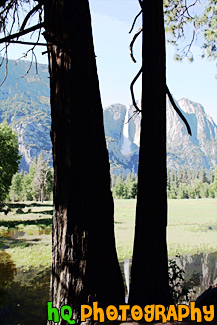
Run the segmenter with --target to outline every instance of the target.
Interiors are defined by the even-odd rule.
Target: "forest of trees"
[[[9,200],[14,201],[39,201],[43,202],[45,200],[53,200],[53,169],[49,167],[47,162],[45,160],[43,154],[41,154],[35,158],[30,166],[28,173],[22,171],[13,175],[8,197]]]
[[[170,199],[188,199],[209,198],[213,198],[217,197],[217,167],[215,170],[211,169],[205,169],[203,168],[199,170],[197,169],[181,169],[177,170],[173,169],[168,170],[167,175],[167,197]],[[129,173],[126,177],[124,174],[115,175],[111,175],[111,185],[114,198],[121,199],[132,199],[136,198],[137,194],[137,175],[133,173]]]
[[[167,195],[168,199],[188,199],[209,198],[213,198],[217,197],[217,169],[203,169],[181,169],[177,170],[173,169],[168,170],[167,175]],[[13,176],[8,197],[8,200],[15,201],[34,201],[53,200],[53,169],[49,167],[42,154],[40,154],[39,157],[35,158],[31,165],[28,173],[21,171]],[[133,172],[129,172],[126,176],[120,173],[119,175],[111,174],[111,188],[114,199],[137,199],[138,176]]]
[[[173,199],[186,199],[190,198],[194,199],[203,198],[213,198],[217,197],[217,168],[214,170],[207,170],[203,169],[197,170],[188,170],[184,169],[176,170],[169,170],[167,176],[167,190],[168,198]]]

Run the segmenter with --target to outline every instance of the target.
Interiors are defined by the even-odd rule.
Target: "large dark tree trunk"
[[[124,288],[115,247],[113,211],[113,201],[110,189],[110,179],[108,153],[106,146],[103,123],[103,117],[92,37],[91,23],[88,0],[50,0],[45,2],[45,37],[52,46],[48,45],[51,93],[52,138],[53,146],[54,181],[54,202],[53,235],[51,298],[55,307],[59,308],[65,304],[72,306],[74,319],[79,322],[80,304],[90,304],[97,300],[102,307],[111,304],[119,304],[124,302]],[[62,320],[59,324],[65,324]]]
[[[129,299],[130,304],[137,304],[142,306],[148,304],[162,304],[167,305],[169,301],[168,268],[166,238],[167,214],[166,175],[166,107],[165,54],[165,42],[163,12],[163,0],[152,0],[150,1],[143,1],[143,49],[142,103],[142,114],[138,180],[138,190],[136,214],[136,223],[131,278],[130,294]]]

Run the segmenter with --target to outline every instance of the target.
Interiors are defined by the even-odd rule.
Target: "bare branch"
[[[125,124],[128,124],[133,117],[134,119],[134,116],[139,114],[141,112],[138,112],[137,110],[133,112],[133,114],[128,120]]]
[[[143,28],[142,26],[135,34],[131,42],[129,47],[131,59],[132,59],[135,64],[136,62],[136,61],[133,55],[133,46],[135,42],[135,41],[141,32],[142,32]]]
[[[134,85],[137,80],[142,72],[143,68],[142,66],[141,68],[131,83],[130,88],[132,100],[133,104],[136,109],[137,112],[141,112],[141,111],[138,107],[135,100],[133,88]]]
[[[32,67],[33,61],[35,58],[35,62],[36,74],[38,74],[38,67],[37,58],[34,51],[36,46],[39,44],[40,44],[39,41],[41,34],[41,29],[39,29],[38,36],[36,42],[33,42],[32,41],[33,47],[28,50],[20,59],[17,59],[20,60],[22,58],[27,56],[30,51],[32,53],[32,57],[29,67],[24,75],[19,78],[21,78],[25,77],[28,74]],[[49,44],[45,44],[41,43],[44,45],[48,45]],[[27,43],[31,43],[31,42],[27,42]],[[16,40],[15,42],[17,42]]]
[[[189,13],[189,8],[194,6],[198,1],[199,0],[195,0],[195,2],[188,6],[187,5],[187,0],[185,0],[185,12],[184,10],[183,15],[186,11],[188,15],[192,20],[193,18]]]
[[[182,51],[184,53],[185,53],[185,49],[187,46],[188,49],[185,55],[187,58],[189,51],[190,53],[190,50],[192,46],[193,42],[195,38],[196,31],[194,30],[196,30],[195,25],[195,23],[193,23],[193,34],[190,44],[186,45]]]
[[[129,35],[131,33],[135,25],[137,18],[139,17],[142,12],[142,9],[139,13],[139,15],[138,13],[134,20],[131,28],[129,32]]]
[[[166,92],[172,105],[174,109],[180,117],[185,124],[188,131],[189,135],[192,135],[191,129],[186,119],[177,106],[171,94],[167,85],[166,86]]]
[[[7,47],[6,45],[5,54],[5,60],[6,58],[5,67],[5,75],[3,79],[0,84],[0,88],[2,86],[6,79],[8,74],[8,58]],[[2,66],[4,59],[4,58],[3,59],[1,63]]]
[[[50,45],[52,44],[42,43],[31,42],[17,41],[11,40],[10,43],[19,44],[26,45],[30,45],[45,46]]]
[[[21,26],[20,31],[23,31],[29,19],[35,12],[41,8],[42,4],[39,3],[39,4],[35,6],[32,10],[29,11],[24,20]]]
[[[0,44],[5,42],[6,43],[10,43],[11,40],[15,38],[17,38],[21,36],[26,35],[26,34],[36,30],[40,28],[44,27],[44,23],[40,23],[36,25],[26,29],[20,32],[10,35],[7,36],[1,39],[0,40]]]

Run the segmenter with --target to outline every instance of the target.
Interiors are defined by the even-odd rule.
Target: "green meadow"
[[[26,269],[40,267],[49,267],[51,260],[51,240],[52,218],[52,202],[44,203],[24,203],[11,205],[11,210],[6,216],[3,211],[0,214],[0,249],[6,251],[10,256],[16,266]],[[168,245],[168,252],[169,256],[173,256],[177,254],[194,254],[204,252],[213,252],[217,251],[217,199],[180,200],[168,200],[168,227],[167,231]],[[135,216],[136,200],[118,199],[115,202],[115,227],[116,243],[119,260],[121,261],[132,256],[133,246]]]
[[[168,202],[168,223],[167,232],[168,252],[169,256],[188,254],[195,254],[205,252],[213,252],[217,251],[217,199],[190,199],[186,200],[180,199],[174,200],[170,199]],[[115,224],[116,242],[119,259],[122,260],[132,256],[134,231],[136,200],[115,200]]]

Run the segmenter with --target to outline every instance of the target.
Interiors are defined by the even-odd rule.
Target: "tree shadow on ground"
[[[45,206],[53,207],[53,204],[51,203],[42,203],[39,202],[35,203],[28,204],[25,206],[34,207],[47,207]]]
[[[9,203],[1,203],[0,206],[0,211],[4,211],[5,207],[7,207],[11,209],[15,209],[19,208],[21,209],[31,207],[53,207],[53,204],[51,203],[39,203],[41,202],[28,203],[12,202],[14,203],[7,202]]]
[[[22,214],[26,215],[31,213],[32,214],[36,214],[38,215],[39,213],[39,218],[41,214],[48,215],[53,215],[53,210],[37,211],[33,211],[30,209],[26,211],[21,210],[23,209],[18,208],[16,212],[16,214],[20,214],[18,215]]]
[[[9,248],[13,248],[22,247],[22,248],[32,246],[36,244],[36,243],[40,241],[40,239],[39,238],[27,239],[22,239],[12,238],[4,236],[0,236],[0,249],[4,250]]]
[[[7,221],[1,220],[0,222],[0,226],[11,228],[15,228],[19,225],[27,226],[28,225],[36,225],[43,228],[43,227],[47,226],[51,226],[52,224],[52,218],[40,218],[42,219],[31,220],[27,220],[11,221]]]
[[[46,215],[51,215],[52,217],[53,213],[53,210],[45,210],[47,211],[42,211],[38,212],[38,213]]]

